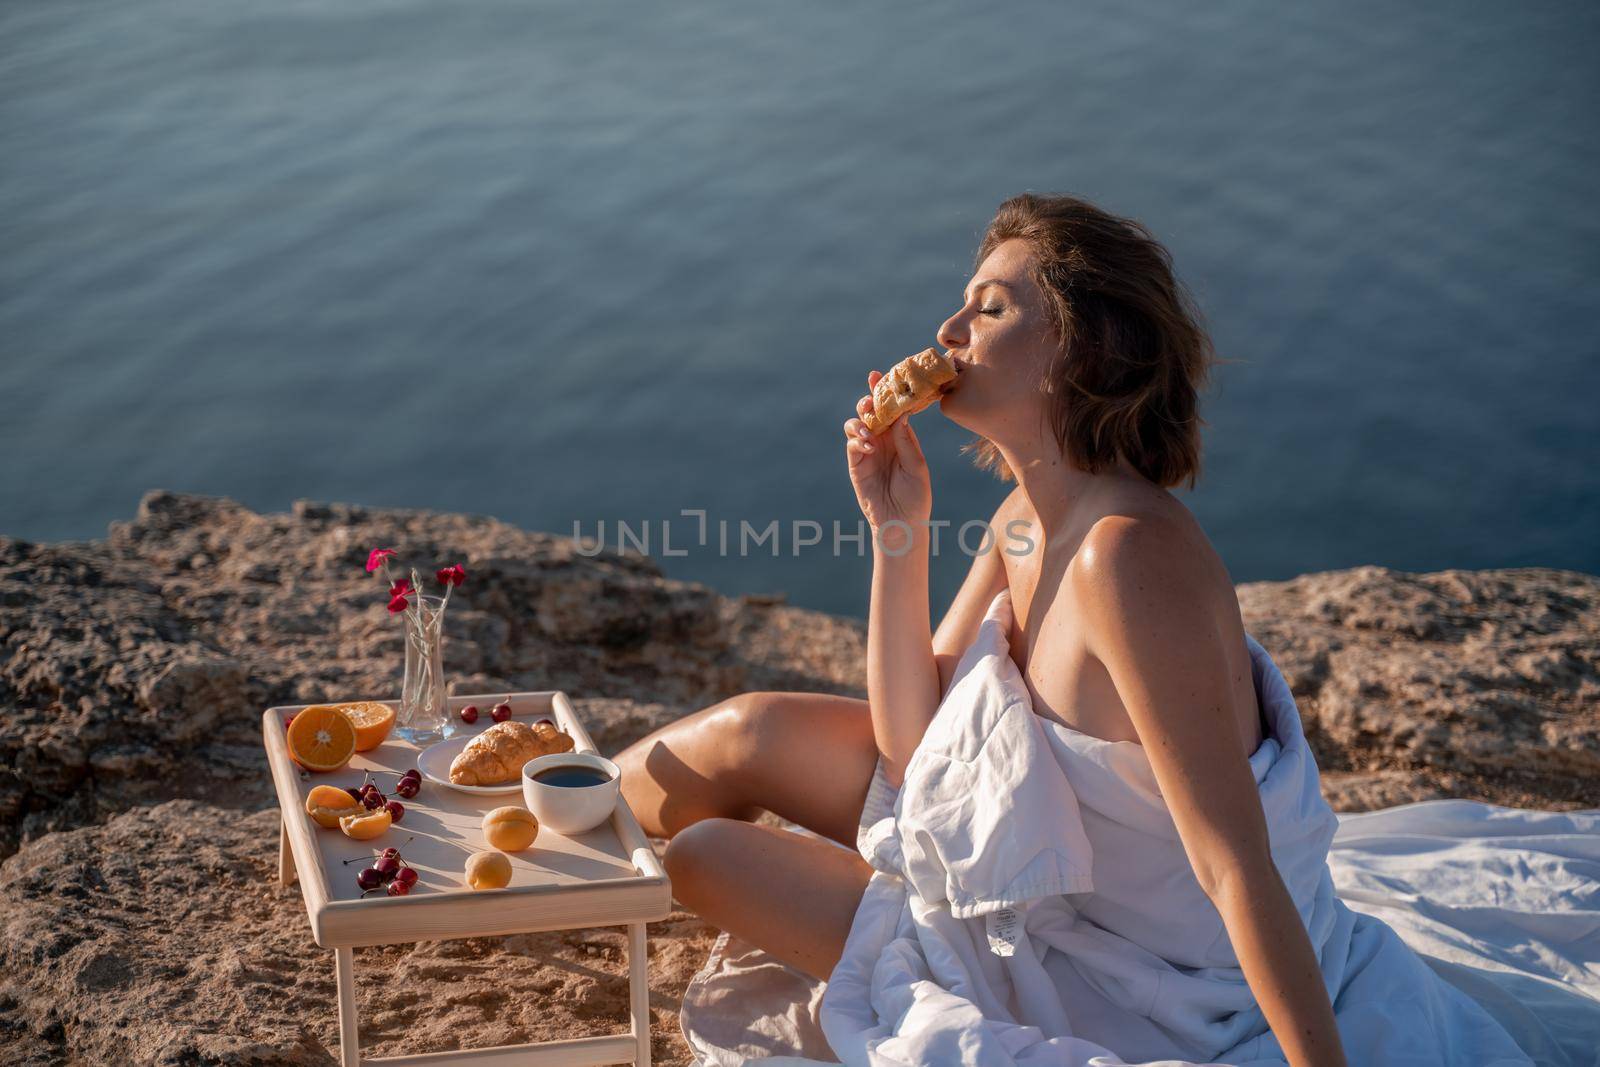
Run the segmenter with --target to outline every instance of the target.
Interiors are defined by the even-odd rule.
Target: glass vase
[[[442,667],[442,639],[443,597],[417,596],[415,606],[402,614],[406,633],[404,673],[395,730],[397,736],[421,747],[448,738],[458,731],[449,713],[449,700]]]

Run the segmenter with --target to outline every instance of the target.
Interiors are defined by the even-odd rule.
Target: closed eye
[[[997,306],[980,308],[980,313],[990,315],[997,315],[1003,312],[1003,307]]]

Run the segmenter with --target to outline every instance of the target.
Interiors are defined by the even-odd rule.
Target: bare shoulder
[[[1168,493],[1166,502],[1148,494],[1134,494],[1133,498],[1098,515],[1082,541],[1067,578],[1080,616],[1084,621],[1084,650],[1112,678],[1131,728],[1142,740],[1169,720],[1151,709],[1183,706],[1202,688],[1217,694],[1217,708],[1230,707],[1244,755],[1254,752],[1265,735],[1239,604],[1229,573],[1193,515]],[[1137,693],[1154,688],[1163,694],[1159,700],[1140,706]],[[1123,684],[1134,677],[1139,681],[1124,691]]]
[[[1085,535],[1072,565],[1070,578],[1081,593],[1095,595],[1122,583],[1160,582],[1170,594],[1182,590],[1207,597],[1232,596],[1232,584],[1219,556],[1190,510],[1169,493],[1154,487],[1133,487],[1112,493]]]

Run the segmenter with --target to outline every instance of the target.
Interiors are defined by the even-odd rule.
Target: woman
[[[904,418],[875,438],[856,417],[844,422],[848,468],[862,511],[875,534],[867,651],[868,699],[774,691],[740,695],[664,727],[618,755],[627,800],[649,834],[671,838],[665,861],[677,898],[709,922],[825,980],[838,964],[873,868],[854,850],[869,788],[896,787],[987,614],[1007,598],[1006,642],[1036,714],[1081,735],[1142,746],[1200,888],[1220,914],[1248,987],[1289,1063],[1339,1065],[1346,1060],[1312,941],[1269,852],[1267,822],[1249,760],[1266,735],[1242,620],[1229,574],[1190,512],[1166,489],[1198,475],[1200,448],[1197,397],[1214,359],[1162,248],[1142,227],[1072,198],[1023,196],[1005,202],[988,228],[961,305],[936,334],[961,371],[956,386],[939,404],[944,415],[975,433],[978,463],[1017,485],[991,518],[992,533],[935,633],[928,632],[930,476],[914,431]],[[767,809],[847,848],[748,821]]]

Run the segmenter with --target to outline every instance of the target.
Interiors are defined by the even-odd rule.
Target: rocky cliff
[[[0,539],[0,1039],[0,1062],[51,1063],[103,1058],[170,1064],[331,1063],[338,1044],[330,957],[311,942],[298,890],[275,885],[276,814],[258,738],[261,707],[394,689],[401,639],[363,562],[379,543],[414,561],[462,561],[472,577],[452,601],[445,664],[460,691],[566,689],[603,752],[612,753],[661,724],[740,690],[778,688],[862,694],[863,636],[861,625],[765,599],[727,599],[702,586],[665,579],[647,557],[606,552],[589,558],[568,538],[525,531],[485,518],[302,503],[287,514],[259,515],[231,501],[154,492],[103,541],[46,545]],[[1237,587],[1246,624],[1290,679],[1335,809],[1352,810],[1444,795],[1550,808],[1600,806],[1600,577],[1543,569],[1412,574],[1367,567]],[[623,930],[608,928],[358,951],[364,1053],[386,1055],[622,1030],[628,998]],[[689,1063],[677,1031],[676,1002],[716,932],[681,910],[649,931],[656,1062]]]

